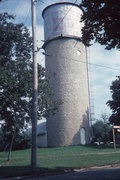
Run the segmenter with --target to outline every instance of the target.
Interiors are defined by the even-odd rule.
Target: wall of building
[[[86,129],[86,143],[90,142],[89,141],[89,127],[89,121],[88,117],[89,105],[88,91],[87,72],[86,55],[86,51],[84,45],[79,41],[75,39],[68,38],[64,38],[55,40],[49,42],[45,48],[46,53],[50,56],[46,56],[46,63],[47,77],[49,78],[50,86],[53,92],[53,99],[57,100],[60,104],[57,113],[53,116],[47,119],[48,146],[53,146],[51,147],[60,146],[75,145],[80,144],[80,128],[83,127]]]
[[[41,119],[37,125],[37,140],[36,138],[37,143],[37,147],[47,147],[47,136],[46,123],[46,119],[42,118],[42,121]],[[30,126],[26,131],[25,133],[29,135],[31,135],[32,131],[32,127]]]
[[[43,133],[45,134],[38,134],[37,137],[37,147],[47,147],[47,133]]]

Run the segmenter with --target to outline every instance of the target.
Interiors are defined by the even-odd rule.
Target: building
[[[37,140],[36,138],[37,142],[37,147],[47,147],[47,136],[46,123],[46,119],[42,118],[44,119],[38,121],[40,122],[37,124]],[[31,126],[27,129],[26,134],[30,134],[28,135],[32,134],[32,130]]]
[[[47,135],[48,147],[54,147],[75,145],[82,144],[88,144],[90,141],[89,115],[89,103],[88,80],[88,69],[87,60],[86,49],[81,40],[81,29],[83,25],[80,21],[80,18],[83,12],[78,5],[71,3],[65,2],[63,3],[59,3],[53,4],[47,7],[43,10],[44,26],[44,37],[45,41],[44,45],[45,55],[45,59],[46,73],[49,80],[50,86],[53,93],[52,100],[58,101],[60,105],[56,114],[47,118]]]

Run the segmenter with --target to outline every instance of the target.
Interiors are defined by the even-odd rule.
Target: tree
[[[25,98],[30,98],[31,87],[30,89],[27,88],[32,86],[31,85],[31,73],[32,69],[30,60],[31,58],[31,54],[30,56],[31,50],[32,42],[28,32],[27,28],[22,25],[24,24],[14,24],[8,21],[15,19],[11,16],[6,13],[2,14],[0,14],[0,68],[0,110],[1,120],[5,120],[4,127],[8,128],[7,131],[14,130],[19,131],[23,126],[25,121],[28,121],[30,112],[29,109],[29,102],[27,102]]]
[[[117,78],[114,82],[113,80],[111,87],[110,85],[110,90],[112,94],[112,100],[109,100],[107,103],[108,107],[109,105],[111,110],[112,110],[112,114],[109,119],[110,123],[114,124],[115,125],[120,125],[120,76],[117,76]]]
[[[82,21],[84,21],[84,26],[82,30],[83,34],[82,40],[86,46],[89,46],[92,40],[93,41],[94,40],[102,45],[105,45],[108,50],[115,48],[120,49],[120,6],[120,2],[116,0],[90,0],[92,1],[86,0],[82,0],[81,7],[83,9],[84,13],[82,17]]]
[[[93,142],[99,142],[100,143],[101,142],[106,143],[110,141],[110,134],[111,128],[109,124],[101,120],[97,120],[99,121],[96,121],[96,123],[94,123],[92,127],[93,133]]]
[[[28,126],[26,125],[31,122],[31,112],[32,90],[32,63],[31,59],[32,41],[28,29],[22,24],[13,24],[14,17],[5,13],[0,14],[0,117],[4,122],[2,126],[2,130],[4,130],[5,138],[7,143],[11,142],[12,144],[16,135],[23,131],[24,128]],[[38,64],[39,76],[39,93],[38,101],[39,99],[38,111],[38,115],[39,119],[43,116],[45,117],[49,115],[49,113],[54,111],[56,109],[53,102],[50,99],[51,91],[50,93],[48,82],[45,78],[45,69]]]

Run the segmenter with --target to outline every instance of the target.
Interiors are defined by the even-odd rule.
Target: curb
[[[50,172],[46,173],[42,173],[38,175],[34,175],[20,176],[14,177],[4,178],[0,178],[0,180],[23,180],[29,178],[31,179],[34,178],[40,177],[51,176],[70,173],[80,172],[84,172],[93,171],[107,169],[120,169],[120,164],[113,164],[113,165],[97,166],[89,167],[89,168],[73,169],[65,170]]]

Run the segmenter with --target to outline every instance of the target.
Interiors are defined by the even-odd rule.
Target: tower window
[[[78,57],[79,56],[81,55],[81,51],[79,49],[77,52]]]

